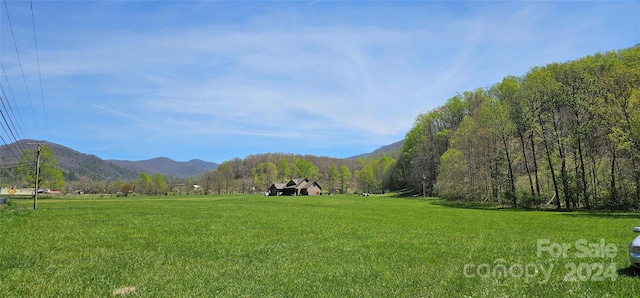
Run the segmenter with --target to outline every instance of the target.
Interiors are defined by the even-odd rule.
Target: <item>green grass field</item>
[[[6,208],[0,212],[0,297],[102,297],[116,295],[119,289],[136,289],[126,297],[247,296],[254,297],[277,296],[351,296],[460,297],[464,296],[563,297],[628,297],[640,294],[640,277],[628,268],[627,245],[635,235],[630,228],[640,225],[637,214],[533,211],[463,208],[446,204],[441,201],[387,197],[326,196],[322,197],[204,196],[191,197],[150,197],[91,199],[40,199],[37,211]],[[32,201],[18,199],[16,204],[30,206]],[[564,255],[556,247],[569,246]]]

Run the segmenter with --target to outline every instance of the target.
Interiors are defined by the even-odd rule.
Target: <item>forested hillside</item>
[[[184,178],[194,176],[201,173],[215,169],[218,164],[211,162],[207,162],[202,160],[196,159],[184,162],[180,162],[164,157],[152,158],[154,159],[136,161],[118,160],[107,160],[107,161],[116,165],[130,170],[136,173],[140,173],[144,172],[149,173],[156,173],[158,172],[164,175],[177,178]]]
[[[283,182],[296,177],[308,178],[319,182],[324,193],[380,193],[390,190],[401,190],[416,195],[438,196],[446,199],[495,202],[520,207],[588,208],[629,210],[640,208],[640,45],[631,48],[597,54],[572,61],[535,67],[522,76],[508,76],[492,86],[461,93],[449,98],[443,106],[418,116],[403,141],[382,148],[360,158],[345,159],[277,153],[258,154],[223,162],[215,169],[194,177],[187,175],[168,177],[157,169],[168,169],[185,171],[194,167],[184,167],[166,159],[153,159],[145,163],[161,161],[151,177],[146,171],[148,164],[137,164],[145,169],[135,177],[137,169],[125,169],[111,163],[58,146],[52,146],[67,182],[75,182],[68,191],[151,194],[188,193],[257,193],[266,191],[272,183]],[[6,162],[17,167],[19,157],[6,153]],[[197,172],[206,170],[202,161],[193,160],[187,163],[196,163]],[[14,184],[12,176],[6,169],[0,175]]]
[[[357,160],[360,158],[374,158],[386,155],[395,155],[396,151],[398,151],[402,148],[403,142],[402,140],[401,140],[388,145],[383,146],[369,153],[362,154],[346,158],[352,160]]]
[[[602,53],[563,63],[554,63],[533,68],[523,76],[509,76],[492,86],[455,95],[439,108],[418,116],[412,128],[406,135],[394,175],[398,178],[397,188],[405,187],[417,193],[422,192],[423,182],[428,194],[450,199],[504,202],[516,206],[535,206],[548,205],[560,208],[594,207],[627,209],[640,207],[640,45],[631,48]]]
[[[101,181],[110,180],[121,180],[135,179],[137,173],[129,169],[118,166],[110,162],[103,160],[95,155],[85,154],[64,146],[50,142],[26,139],[7,145],[0,146],[0,159],[8,170],[3,172],[3,177],[5,182],[11,181],[10,169],[17,166],[24,149],[34,150],[31,153],[35,154],[35,144],[41,144],[48,147],[53,151],[57,163],[60,167],[64,176],[65,181],[69,182],[78,180],[84,176],[91,180]]]
[[[247,156],[243,159],[235,158],[219,165],[216,170],[204,173],[198,179],[205,193],[242,193],[265,192],[272,183],[285,182],[293,178],[306,178],[320,182],[325,193],[330,193],[333,188],[346,190],[351,179],[351,171],[356,165],[356,161],[327,157],[321,157],[309,155],[299,155],[279,153],[268,153]],[[342,181],[342,186],[338,185],[340,179],[335,171],[341,168],[347,173],[341,175],[349,181]]]

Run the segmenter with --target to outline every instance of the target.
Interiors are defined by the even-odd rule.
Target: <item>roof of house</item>
[[[276,189],[283,189],[285,188],[287,184],[285,183],[275,183],[272,185],[276,187]]]
[[[296,184],[298,185],[299,184],[303,182],[304,181],[308,181],[308,179],[306,178],[297,178],[295,179],[291,179],[291,181],[292,181]]]
[[[294,189],[299,188],[303,189],[308,188],[314,185],[314,184],[318,186],[317,187],[321,189],[320,185],[316,182],[314,181],[310,181],[306,178],[297,178],[295,179],[291,179],[289,182],[285,183],[274,183],[271,185],[277,189]]]
[[[313,181],[309,181],[309,182],[305,184],[302,188],[306,189],[314,185],[314,184],[318,186],[317,187],[321,189],[320,185],[317,182]]]

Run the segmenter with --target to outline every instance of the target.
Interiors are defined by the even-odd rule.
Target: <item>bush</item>
[[[543,204],[545,203],[543,199],[541,198],[526,192],[521,193],[521,199],[519,200],[521,207],[528,208],[538,208]]]

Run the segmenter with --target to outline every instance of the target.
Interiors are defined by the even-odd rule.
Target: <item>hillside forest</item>
[[[233,181],[241,181],[242,189],[254,187],[263,190],[271,183],[283,181],[291,177],[307,177],[324,182],[326,192],[343,192],[353,188],[356,192],[378,192],[402,190],[410,194],[442,197],[451,200],[486,201],[523,207],[586,208],[610,208],[621,209],[638,208],[640,204],[640,45],[631,48],[592,55],[577,60],[534,67],[522,76],[508,76],[492,86],[464,92],[451,97],[444,105],[417,117],[413,126],[405,137],[402,149],[392,154],[351,161],[323,161],[284,155],[255,156],[222,164],[217,170],[204,176],[204,181],[211,181],[217,194],[226,192]]]
[[[535,67],[521,77],[509,76],[492,86],[462,93],[448,99],[445,105],[417,117],[413,126],[406,136],[394,173],[400,187],[406,187],[416,192],[425,184],[427,194],[449,199],[481,201],[496,201],[516,206],[531,206],[550,205],[559,208],[613,208],[620,209],[637,208],[640,203],[640,45],[632,48],[596,54],[578,60]]]
[[[408,195],[421,196],[435,196],[450,200],[493,202],[516,207],[543,207],[563,209],[636,209],[640,207],[640,45],[631,48],[594,54],[577,60],[534,67],[522,76],[508,76],[494,85],[460,93],[446,100],[445,104],[431,111],[417,116],[413,125],[404,138],[402,148],[393,152],[355,159],[346,159],[277,153],[260,154],[225,161],[216,169],[191,178],[172,178],[158,174],[141,173],[134,180],[96,181],[85,176],[77,177],[65,172],[64,177],[76,177],[65,186],[67,191],[152,194],[200,193],[204,194],[257,193],[266,191],[273,182],[285,182],[292,178],[305,177],[320,183],[324,194],[341,193],[380,193],[388,191],[401,191]],[[28,185],[27,173],[23,168],[14,178]]]

